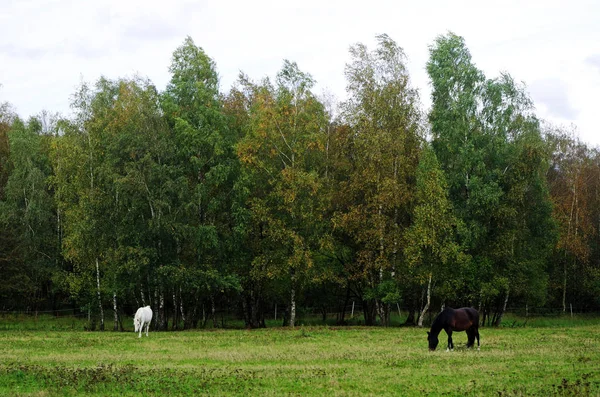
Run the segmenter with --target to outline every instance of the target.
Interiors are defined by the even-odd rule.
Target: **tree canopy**
[[[7,103],[0,104],[0,301],[1,311],[33,311],[69,308],[88,316],[90,329],[105,329],[111,314],[114,330],[123,328],[121,317],[132,313],[136,307],[150,304],[156,312],[156,329],[223,325],[225,315],[242,318],[247,327],[265,327],[265,318],[275,315],[284,325],[295,326],[306,313],[337,314],[336,321],[344,324],[351,301],[359,304],[363,323],[389,325],[391,312],[402,307],[408,315],[407,323],[423,324],[427,313],[445,306],[472,306],[481,310],[483,323],[499,324],[507,307],[599,310],[600,293],[600,165],[598,149],[587,146],[571,131],[549,125],[538,119],[525,85],[506,73],[489,79],[476,65],[463,38],[449,32],[432,42],[426,67],[432,89],[432,108],[426,113],[411,82],[404,50],[388,35],[378,35],[374,49],[359,43],[352,46],[346,67],[347,97],[336,105],[314,93],[316,80],[292,60],[284,60],[277,75],[254,80],[243,73],[228,92],[221,91],[216,62],[189,37],[172,53],[169,84],[161,91],[149,79],[137,76],[82,83],[72,95],[73,116],[69,118],[44,111],[24,122]]]

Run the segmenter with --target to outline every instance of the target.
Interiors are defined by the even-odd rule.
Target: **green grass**
[[[481,329],[482,351],[464,349],[466,333],[457,333],[454,338],[457,349],[453,352],[428,352],[425,329],[411,328],[365,328],[302,327],[294,329],[274,328],[255,330],[223,330],[150,333],[150,337],[140,339],[132,332],[87,332],[69,329],[68,323],[63,330],[39,330],[7,329],[0,326],[0,395],[27,396],[118,395],[122,396],[157,395],[330,395],[515,395],[600,395],[600,321],[588,318],[571,325],[519,326]],[[446,336],[442,332],[440,347]]]

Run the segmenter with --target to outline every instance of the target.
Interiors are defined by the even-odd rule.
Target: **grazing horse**
[[[139,339],[143,331],[143,327],[146,326],[146,336],[148,336],[148,329],[150,325],[152,318],[152,311],[149,305],[144,307],[140,307],[137,311],[134,318],[134,322],[135,332],[139,332]]]
[[[471,348],[474,344],[475,337],[477,338],[478,350],[480,349],[480,341],[478,329],[479,319],[478,311],[472,308],[461,308],[459,309],[445,308],[435,319],[432,324],[430,332],[428,332],[429,351],[434,351],[439,343],[438,336],[443,328],[448,336],[448,346],[447,350],[453,350],[454,346],[452,339],[452,331],[466,331],[468,338],[467,348]]]

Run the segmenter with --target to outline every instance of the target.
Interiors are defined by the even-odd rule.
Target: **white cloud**
[[[285,58],[296,61],[302,70],[311,73],[318,83],[316,93],[327,87],[340,100],[345,96],[344,64],[349,61],[348,47],[360,41],[373,48],[376,34],[386,33],[405,49],[413,85],[419,88],[424,106],[429,106],[430,91],[425,70],[429,46],[437,36],[450,30],[464,37],[476,64],[491,78],[504,71],[530,86],[540,116],[559,123],[575,121],[584,140],[600,142],[595,133],[596,92],[600,91],[599,73],[600,53],[599,2],[592,0],[574,0],[568,3],[558,0],[535,0],[524,2],[517,0],[491,1],[467,0],[459,3],[436,0],[410,3],[387,0],[360,1],[356,0],[306,0],[294,3],[273,0],[200,2],[175,0],[170,2],[147,0],[93,0],[3,0],[0,6],[0,101],[10,101],[24,117],[46,109],[68,113],[69,97],[82,76],[86,81],[94,81],[101,75],[113,78],[139,73],[152,79],[160,89],[169,81],[168,68],[172,53],[188,34],[216,61],[223,91],[229,89],[241,70],[254,79],[275,75]]]
[[[595,54],[586,58],[586,62],[590,65],[594,66],[600,73],[600,54]]]
[[[547,78],[549,79],[538,80],[534,81],[529,87],[529,90],[533,99],[536,104],[540,104],[546,107],[546,111],[552,116],[562,119],[571,120],[571,121],[575,120],[579,112],[570,104],[568,90],[566,84],[561,80],[557,78]]]

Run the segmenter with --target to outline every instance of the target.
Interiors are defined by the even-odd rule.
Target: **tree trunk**
[[[565,257],[565,260],[563,264],[563,288],[562,299],[563,313],[566,313],[566,301],[567,281],[567,261]],[[565,255],[566,257],[566,253],[565,251]]]
[[[376,311],[380,319],[382,325],[386,327],[389,325],[389,305],[378,299],[375,300],[375,305]]]
[[[154,291],[154,307],[156,308],[158,301],[159,303],[159,298],[158,287],[155,286]],[[155,322],[155,329],[158,329],[159,324],[159,320],[158,316],[154,316],[153,318]],[[152,299],[150,299],[150,305],[152,305]]]
[[[573,197],[570,214],[568,225],[567,238],[569,238],[571,234],[573,218],[574,211],[576,211],[577,201],[577,193],[576,184],[574,180],[572,189]],[[567,252],[565,249],[565,259],[563,267],[563,294],[562,299],[563,309],[563,313],[566,313],[566,302],[567,280]],[[575,227],[575,234],[577,234],[577,224]],[[577,173],[575,176],[575,180],[578,178]]]
[[[488,312],[487,305],[484,305],[482,313],[481,318],[481,325],[482,327],[486,325],[486,321],[488,316]]]
[[[159,320],[158,329],[162,331],[167,329],[166,313],[165,312],[166,308],[165,307],[165,303],[164,294],[161,287],[161,289],[159,295],[159,310],[158,308],[159,314]]]
[[[383,326],[387,326],[386,315],[386,310],[384,302],[377,298],[375,302],[376,304],[376,309],[380,318],[381,323]],[[384,247],[384,240],[385,224],[381,221],[379,241],[380,258],[383,258],[385,254]],[[383,276],[384,271],[382,265],[379,268],[379,285],[383,284]],[[379,206],[378,213],[380,220],[384,219],[383,218],[383,206],[381,203]]]
[[[346,294],[341,312],[339,317],[338,318],[338,324],[342,325],[343,324],[345,323],[345,314],[349,299],[350,295],[350,289],[351,288],[347,287],[346,292]]]
[[[495,322],[495,326],[500,326],[503,316],[506,310],[508,299],[509,301],[509,290],[507,289],[505,298],[504,303],[502,309],[497,318]]]
[[[245,326],[248,328],[265,328],[264,316],[261,299],[260,298],[260,293],[255,290],[251,287],[249,287],[242,297],[242,309],[243,307]]]
[[[115,291],[113,291],[113,300],[114,320],[114,325],[113,329],[114,331],[118,331],[119,327],[117,301],[117,296]]]
[[[173,288],[173,295],[172,293],[173,299],[173,319],[172,330],[176,330],[178,329],[179,315],[179,309],[177,301],[176,290],[177,289]]]
[[[291,327],[295,327],[296,309],[295,289],[293,286],[291,289],[290,311],[289,326]]]
[[[418,325],[419,327],[423,327],[423,323],[425,315],[427,312],[430,306],[431,294],[431,290],[432,274],[430,274],[429,277],[426,296],[426,303],[422,310],[418,320]]]
[[[184,310],[183,301],[183,297],[181,287],[180,285],[179,292],[179,307],[181,315],[181,319],[182,319],[184,325],[184,329],[186,329],[186,318]]]
[[[363,311],[364,315],[365,325],[371,326],[375,325],[376,317],[376,309],[375,304],[368,302],[370,301],[363,300],[362,304],[363,306]]]
[[[296,295],[295,297],[296,291],[295,285],[296,279],[295,271],[293,268],[291,271],[291,281],[290,304],[290,316],[289,323],[290,327],[294,327],[295,325],[296,311]]]
[[[249,306],[250,306],[248,301],[249,301],[248,297],[244,294],[242,296],[242,310],[244,318],[245,326],[247,328],[252,328],[251,317],[250,313],[251,313]]]
[[[414,304],[411,304],[408,309],[407,319],[406,320],[404,324],[407,325],[415,325],[415,311]]]
[[[100,313],[100,330],[104,332],[104,313],[101,298],[100,278],[99,265],[99,260],[96,256],[96,272],[97,290],[97,294],[98,302]]]
[[[211,305],[211,315],[213,324],[213,328],[217,328],[218,326],[216,316],[216,309],[215,302],[213,294],[210,295]]]

